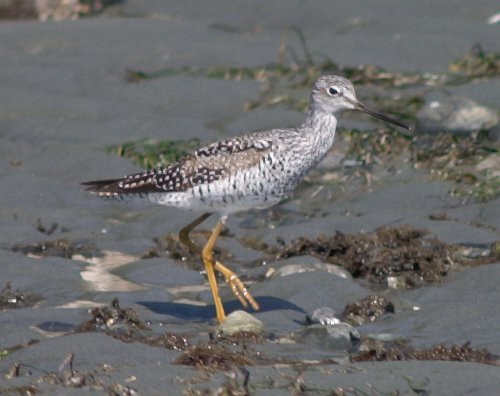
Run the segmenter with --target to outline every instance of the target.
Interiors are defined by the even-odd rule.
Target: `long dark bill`
[[[358,101],[355,105],[356,110],[362,111],[372,116],[405,129],[410,130],[411,130],[411,127],[396,120],[386,115],[373,110],[367,107]]]

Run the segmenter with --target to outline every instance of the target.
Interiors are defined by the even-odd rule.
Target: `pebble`
[[[351,350],[359,344],[360,335],[357,329],[348,323],[341,322],[333,325],[323,325],[317,324],[309,326],[295,333],[294,338],[299,343],[313,345],[333,350]]]
[[[233,335],[240,332],[246,332],[258,334],[262,333],[264,329],[263,323],[258,319],[250,314],[246,312],[241,310],[237,310],[228,315],[225,319],[219,326],[219,333],[229,336]]]
[[[489,130],[499,123],[499,117],[495,110],[480,104],[468,98],[459,96],[448,96],[440,95],[440,97],[429,99],[417,114],[418,128],[424,132],[449,132],[457,134],[465,134],[482,130]]]
[[[405,276],[388,276],[386,279],[386,283],[388,288],[398,290],[402,290],[407,288],[407,281]]]
[[[344,279],[352,278],[348,271],[341,267],[333,264],[319,263],[314,263],[312,264],[292,264],[286,265],[274,271],[268,271],[265,277],[269,277],[273,278],[278,277],[283,277],[295,274],[309,272],[319,271],[323,271],[334,274]]]
[[[335,325],[341,322],[336,311],[329,307],[321,307],[316,309],[310,314],[305,317],[309,323],[323,325]]]

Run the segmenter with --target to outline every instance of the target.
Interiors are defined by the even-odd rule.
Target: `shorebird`
[[[178,161],[164,166],[116,179],[92,181],[83,183],[91,193],[108,198],[139,197],[156,203],[181,209],[204,212],[203,214],[179,232],[179,240],[192,251],[201,255],[213,296],[217,319],[220,324],[225,318],[224,308],[219,295],[215,270],[223,276],[234,294],[245,307],[249,304],[257,311],[260,307],[236,274],[231,270],[213,258],[213,247],[228,216],[233,213],[246,210],[267,208],[276,204],[288,197],[308,171],[323,159],[333,145],[337,121],[336,114],[344,110],[358,110],[397,126],[410,130],[408,126],[388,116],[367,107],[357,99],[352,83],[345,78],[333,75],[323,75],[313,83],[306,120],[300,127],[289,129],[277,129],[251,133],[213,143],[197,150]],[[204,247],[200,248],[190,240],[189,233],[214,212],[221,216]]]

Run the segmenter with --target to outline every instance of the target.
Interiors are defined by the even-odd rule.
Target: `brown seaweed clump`
[[[255,344],[260,344],[264,343],[265,339],[262,335],[254,332],[243,330],[231,335],[218,334],[218,340],[232,345],[246,345],[250,343]]]
[[[0,292],[0,311],[5,311],[9,309],[18,308],[24,308],[33,306],[42,299],[38,296],[29,292],[25,292],[18,289],[14,290],[8,281]]]
[[[230,351],[221,345],[213,344],[206,345],[198,345],[183,352],[174,362],[176,364],[194,366],[200,368],[209,369],[219,371],[228,371],[237,366],[250,365],[255,365],[254,361],[240,352]]]
[[[152,346],[165,348],[178,351],[184,351],[190,347],[189,341],[184,337],[180,335],[168,332],[158,335],[152,334],[152,332],[140,318],[133,308],[121,308],[118,299],[114,298],[109,306],[94,308],[89,310],[91,318],[79,325],[76,331],[84,332],[99,331],[104,331],[107,335],[124,342],[140,342]]]
[[[485,348],[479,349],[474,349],[469,341],[460,346],[454,344],[450,346],[440,345],[426,349],[413,348],[400,341],[396,341],[384,343],[364,339],[364,345],[360,348],[364,350],[350,357],[352,362],[375,361],[391,361],[414,360],[437,361],[454,361],[471,362],[496,365],[498,359]]]
[[[140,330],[148,330],[148,328],[133,309],[129,308],[121,308],[117,298],[114,298],[109,306],[94,308],[89,310],[91,318],[78,326],[77,331],[83,332],[98,331],[104,331],[109,334],[124,341],[132,341],[140,334]]]
[[[138,341],[140,341],[149,345],[159,347],[163,347],[172,350],[183,351],[190,347],[189,341],[185,338],[179,335],[167,332],[163,334],[158,336],[150,337]]]
[[[94,256],[98,253],[92,244],[85,242],[74,242],[64,238],[51,241],[45,241],[34,243],[17,243],[11,247],[13,252],[21,253],[28,256],[43,257],[47,257],[52,256],[71,259],[74,255],[78,254],[86,257],[90,257]]]
[[[415,229],[407,224],[397,228],[390,228],[382,227],[370,234],[345,234],[338,231],[330,237],[321,236],[315,239],[299,238],[284,246],[274,250],[278,259],[304,255],[310,255],[318,257],[324,261],[344,267],[356,278],[365,278],[376,284],[383,284],[387,282],[389,277],[403,277],[405,285],[409,287],[417,286],[425,282],[439,282],[448,272],[450,268],[455,262],[453,257],[456,247],[433,238],[426,237],[427,231]]]
[[[388,313],[394,313],[395,309],[394,304],[386,297],[375,295],[369,295],[360,301],[347,305],[344,310],[341,316],[342,316],[343,320],[355,326],[361,325],[365,323],[373,322],[382,315]]]

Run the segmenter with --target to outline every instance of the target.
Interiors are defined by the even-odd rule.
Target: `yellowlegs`
[[[226,318],[219,294],[214,271],[220,272],[244,307],[249,304],[257,311],[259,306],[235,273],[213,258],[212,250],[228,215],[235,212],[256,208],[266,208],[276,204],[292,193],[305,174],[325,156],[333,144],[337,121],[335,114],[343,110],[359,110],[405,129],[410,129],[406,125],[385,115],[368,108],[357,100],[352,83],[343,77],[326,75],[317,79],[313,84],[306,121],[302,126],[292,129],[276,129],[248,134],[217,142],[201,148],[180,160],[169,165],[116,179],[86,182],[89,191],[101,197],[140,197],[161,205],[173,206],[182,209],[205,212],[179,232],[180,241],[197,253],[201,254],[214,300],[217,319],[220,323]],[[206,219],[213,212],[218,212],[221,216],[202,250],[189,239],[189,232]]]

